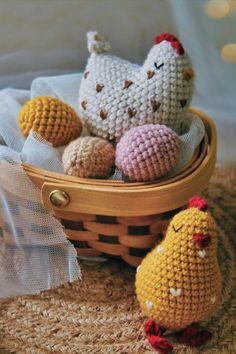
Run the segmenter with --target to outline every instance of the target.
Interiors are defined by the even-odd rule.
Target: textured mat
[[[140,311],[134,295],[134,270],[123,263],[112,261],[104,264],[82,264],[83,281],[63,286],[55,290],[48,291],[36,296],[26,296],[8,300],[0,303],[0,352],[5,354],[14,353],[24,354],[71,353],[120,353],[124,354],[135,353],[153,353],[146,340],[143,331],[143,324],[145,320]],[[223,288],[223,301],[221,306],[215,314],[206,324],[208,329],[212,331],[214,337],[210,344],[199,350],[187,348],[181,345],[176,344],[174,353],[179,354],[201,353],[208,354],[236,354],[236,348],[236,231],[236,189],[226,180],[224,175],[218,173],[212,180],[204,195],[208,200],[219,226],[219,260],[224,279]]]

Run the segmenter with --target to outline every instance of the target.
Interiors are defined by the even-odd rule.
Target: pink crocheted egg
[[[107,178],[111,173],[114,165],[115,155],[115,151],[112,145],[108,142],[100,138],[87,136],[89,137],[81,137],[71,142],[65,149],[62,157],[62,161],[65,173],[69,175],[86,178]]]
[[[178,159],[181,145],[181,141],[176,133],[164,125],[154,124],[149,124],[133,128],[126,132],[117,145],[116,152],[116,157],[115,164],[130,181],[149,181],[154,180],[164,175],[174,167]]]

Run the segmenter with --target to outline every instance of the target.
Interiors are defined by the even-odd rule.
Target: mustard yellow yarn
[[[143,311],[148,317],[156,321],[162,326],[171,330],[177,330],[182,329],[194,322],[202,321],[208,318],[213,312],[219,304],[221,292],[221,277],[217,260],[217,243],[215,222],[208,212],[202,211],[195,208],[189,208],[179,213],[174,217],[169,226],[164,241],[153,249],[144,259],[137,270],[136,279],[136,292],[138,300]],[[193,240],[193,235],[198,233],[203,234],[209,234],[211,238],[210,244],[202,249]]]
[[[54,146],[62,146],[67,144],[79,136],[82,130],[82,125],[80,119],[74,110],[67,104],[53,97],[47,96],[39,96],[27,102],[22,108],[19,113],[18,120],[20,129],[23,135],[27,136],[31,129],[40,135]]]

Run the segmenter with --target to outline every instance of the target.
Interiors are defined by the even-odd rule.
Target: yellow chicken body
[[[167,230],[166,236],[163,242],[157,246],[146,256],[137,270],[136,279],[136,291],[138,300],[143,311],[148,317],[158,322],[159,325],[173,331],[182,329],[195,322],[206,320],[214,311],[219,303],[221,295],[221,276],[217,260],[217,245],[216,228],[214,220],[208,212],[200,210],[194,207],[190,208],[180,212],[173,218]],[[201,241],[204,237],[207,242]]]

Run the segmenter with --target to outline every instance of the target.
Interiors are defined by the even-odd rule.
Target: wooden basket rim
[[[128,183],[111,183],[115,181],[107,180],[100,184],[91,184],[91,179],[87,185],[85,180],[81,183],[72,182],[68,177],[46,171],[24,164],[23,166],[28,175],[33,179],[33,175],[42,174],[46,174],[41,190],[41,196],[43,204],[46,208],[56,210],[63,209],[53,206],[48,196],[53,190],[58,189],[65,191],[70,196],[70,203],[62,211],[117,216],[133,216],[157,214],[172,210],[182,206],[192,195],[200,192],[207,184],[214,170],[216,158],[216,147],[217,143],[216,134],[216,128],[214,123],[210,117],[196,109],[191,107],[189,111],[194,114],[198,115],[202,120],[205,126],[208,137],[208,150],[206,155],[198,167],[188,175],[178,180],[161,185],[156,182],[139,185],[139,189],[134,187],[138,184]],[[53,179],[54,175],[59,175],[60,179]],[[47,182],[47,175],[49,179]]]

